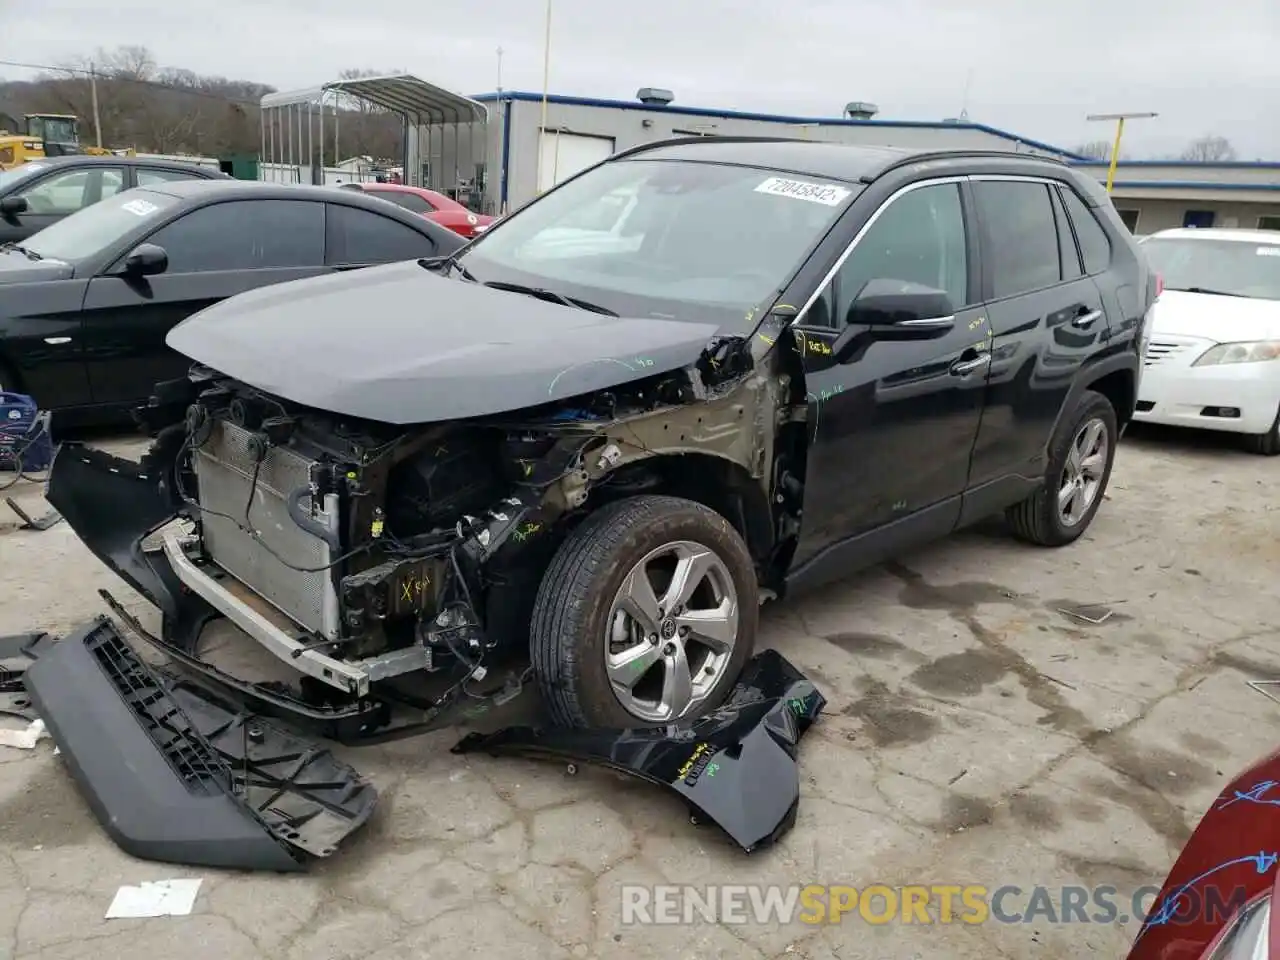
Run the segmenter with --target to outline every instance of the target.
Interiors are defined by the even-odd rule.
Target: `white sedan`
[[[1145,238],[1141,247],[1164,286],[1152,311],[1135,420],[1169,425],[1233,432],[1246,435],[1253,451],[1270,456],[1280,454],[1280,232],[1268,231],[1187,228],[1162,231]]]

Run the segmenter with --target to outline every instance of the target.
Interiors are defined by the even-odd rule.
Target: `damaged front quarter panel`
[[[523,476],[512,491],[484,517],[465,517],[459,524],[463,550],[475,569],[500,557],[513,557],[534,539],[554,528],[561,518],[584,506],[596,491],[607,491],[610,482],[633,467],[692,456],[709,457],[736,468],[757,487],[759,503],[769,503],[777,428],[790,386],[788,376],[754,368],[740,338],[729,338],[705,352],[701,362],[670,373],[664,385],[679,382],[673,391],[677,397],[635,408],[610,396],[610,402],[619,405],[612,416],[602,417],[571,409],[554,420],[518,420],[505,425],[511,430],[529,430],[553,438],[550,448],[535,459],[521,460]],[[717,353],[726,358],[721,364],[714,359]],[[632,395],[631,403],[648,399]]]

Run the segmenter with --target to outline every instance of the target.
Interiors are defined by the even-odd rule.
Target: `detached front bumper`
[[[309,858],[333,854],[341,840],[366,822],[376,803],[376,792],[355,770],[337,761],[328,750],[219,701],[210,691],[145,664],[104,616],[58,642],[46,645],[23,675],[24,686],[98,820],[122,850],[143,859],[210,867],[280,871],[302,870]]]

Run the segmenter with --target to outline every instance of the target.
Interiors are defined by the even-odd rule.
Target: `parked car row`
[[[115,193],[21,240],[0,246],[0,388],[32,394],[44,409],[55,410],[61,424],[113,417],[144,401],[157,381],[183,375],[190,362],[166,345],[166,336],[177,323],[219,301],[255,288],[372,265],[450,254],[466,242],[458,235],[421,216],[353,191],[194,177],[169,179]],[[364,321],[358,310],[349,318],[354,330]]]

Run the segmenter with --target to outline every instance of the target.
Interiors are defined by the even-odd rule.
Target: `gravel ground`
[[[798,825],[777,847],[747,858],[689,820],[680,805],[656,789],[591,769],[571,778],[557,765],[450,755],[457,730],[341,754],[373,778],[383,797],[373,821],[331,860],[291,878],[188,870],[132,860],[114,848],[81,799],[47,739],[30,752],[0,747],[0,957],[399,958],[440,956],[691,958],[1123,957],[1137,926],[1129,923],[868,923],[854,912],[838,925],[770,922],[636,926],[622,922],[622,884],[963,884],[1036,886],[1112,885],[1125,895],[1161,880],[1192,826],[1230,776],[1275,745],[1276,705],[1246,687],[1246,679],[1280,675],[1279,527],[1271,493],[1280,463],[1239,452],[1227,441],[1144,430],[1122,444],[1108,500],[1087,538],[1065,551],[1039,551],[1010,542],[995,525],[974,530],[793,603],[766,607],[762,637],[807,671],[831,701],[801,749],[802,797]],[[101,611],[97,587],[128,593],[63,524],[41,533],[0,525],[0,632],[67,629]],[[204,877],[192,915],[178,918],[104,921],[106,908],[119,885],[180,876]],[[1062,607],[1109,602],[1116,613],[1100,626],[1073,620]],[[247,655],[245,638],[224,634],[216,641],[234,656]],[[38,486],[14,488],[31,510],[43,510]],[[129,604],[154,626],[154,612],[135,597]],[[1026,908],[1026,896],[1006,902],[1005,911]],[[136,452],[134,441],[104,444]]]

